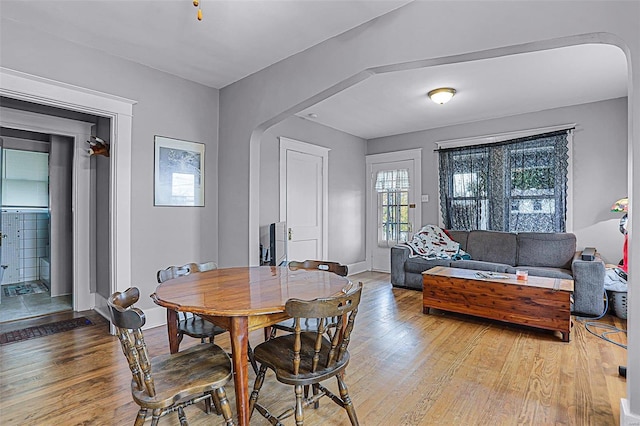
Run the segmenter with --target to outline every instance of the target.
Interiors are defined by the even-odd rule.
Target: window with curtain
[[[445,227],[449,229],[462,230],[476,229],[515,232],[565,232],[568,158],[567,136],[571,130],[544,134],[497,143],[439,150],[439,167],[441,210]]]
[[[377,172],[375,187],[378,197],[378,242],[379,246],[392,246],[399,242],[407,242],[411,229],[409,221],[409,173],[408,169],[401,169],[399,170],[385,170]]]

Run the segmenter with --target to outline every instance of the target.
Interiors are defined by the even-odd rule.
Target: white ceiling
[[[215,88],[222,88],[270,65],[406,4],[411,0],[232,0],[200,0],[204,18],[200,23],[196,19],[196,9],[189,0],[146,0],[74,1],[0,0],[1,18],[40,31]],[[313,121],[368,139],[396,134],[625,96],[627,92],[627,72],[625,56],[618,48],[602,45],[588,45],[527,54],[376,75],[298,114],[307,119],[310,112],[318,115]],[[431,89],[443,86],[454,87],[458,93],[447,105],[434,105],[424,95]]]
[[[297,114],[302,117],[311,119],[307,114],[317,114],[312,120],[351,134],[367,139],[459,124],[627,96],[627,68],[624,53],[617,47],[600,44],[590,44],[467,62],[376,75]],[[449,103],[442,105],[433,103],[426,95],[430,90],[440,87],[453,87],[457,92]]]

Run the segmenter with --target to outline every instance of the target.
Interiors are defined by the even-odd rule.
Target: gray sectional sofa
[[[408,246],[399,245],[391,248],[391,282],[393,286],[422,290],[422,272],[436,266],[445,266],[503,273],[515,273],[516,269],[528,270],[529,275],[569,279],[574,279],[574,297],[573,312],[588,315],[600,315],[604,308],[603,304],[605,265],[599,257],[590,261],[581,259],[581,252],[576,252],[576,236],[571,233],[513,233],[476,230],[474,231],[447,231],[453,241],[460,243],[460,248],[470,255],[470,260],[437,259],[429,260],[419,257],[410,257],[411,250]]]

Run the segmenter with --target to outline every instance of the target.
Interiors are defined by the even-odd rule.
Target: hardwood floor
[[[618,366],[626,364],[626,350],[589,333],[582,321],[575,321],[570,342],[565,344],[553,333],[442,312],[426,315],[422,314],[422,295],[419,291],[391,288],[388,274],[364,273],[349,278],[364,283],[363,296],[350,347],[351,362],[345,379],[361,425],[615,425],[619,424],[619,404],[626,391],[626,380],[618,375]],[[130,373],[116,337],[108,334],[108,323],[93,312],[55,315],[55,320],[83,315],[95,320],[96,325],[26,341],[0,346],[0,425],[114,425],[133,424],[137,409],[130,396]],[[349,425],[346,412],[325,397],[317,410],[305,409],[306,425]],[[284,409],[294,402],[293,388],[278,384],[269,373],[259,399],[265,406]],[[165,327],[158,327],[144,332],[151,355],[169,353]],[[205,414],[198,405],[185,409],[191,425],[223,424],[223,418]],[[44,318],[25,322],[1,324],[0,332],[32,325]],[[599,321],[626,329],[626,322],[610,315]],[[177,415],[173,414],[161,419],[160,425],[178,424]],[[217,343],[229,350],[228,334],[216,337]],[[256,412],[250,424],[269,425],[267,421]],[[249,338],[255,347],[262,339],[262,332],[254,332]],[[611,339],[626,344],[626,334],[609,335]],[[199,343],[194,339],[185,339],[180,348]],[[228,394],[234,407],[233,385],[229,383]],[[338,391],[334,381],[329,381],[328,388]],[[293,418],[288,418],[285,425],[295,425]]]

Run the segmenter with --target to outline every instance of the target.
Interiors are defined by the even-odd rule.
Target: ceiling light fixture
[[[193,0],[193,5],[198,8],[197,15],[198,22],[202,20],[202,11],[201,9],[199,0]]]
[[[438,88],[428,92],[428,97],[434,102],[438,104],[444,104],[451,100],[451,99],[457,91],[452,88]]]

